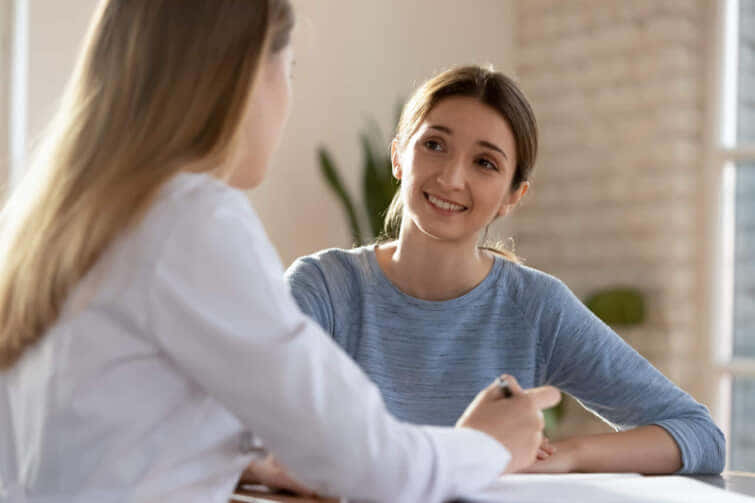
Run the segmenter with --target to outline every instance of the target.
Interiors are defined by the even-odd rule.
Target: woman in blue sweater
[[[537,129],[534,114],[523,94],[507,76],[477,67],[461,67],[436,76],[417,89],[403,111],[392,147],[393,174],[402,184],[386,218],[386,238],[381,243],[350,250],[331,249],[297,260],[286,273],[290,288],[301,308],[312,317],[352,356],[381,389],[389,409],[402,420],[443,425],[453,425],[471,398],[494,376],[505,372],[514,376],[525,389],[548,383],[570,394],[615,427],[616,433],[576,437],[553,444],[529,470],[548,472],[593,471],[660,473],[719,473],[725,463],[725,440],[706,408],[672,383],[588,310],[559,279],[520,264],[512,254],[479,246],[489,223],[508,214],[526,194],[537,151]]]

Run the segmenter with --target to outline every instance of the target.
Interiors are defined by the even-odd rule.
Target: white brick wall
[[[702,388],[700,366],[705,357],[699,337],[699,227],[697,205],[702,168],[706,15],[709,7],[706,0],[524,0],[517,2],[517,74],[533,104],[541,128],[541,147],[532,190],[510,224],[517,241],[517,251],[531,265],[562,278],[581,298],[598,289],[619,285],[636,286],[647,294],[648,319],[642,327],[620,330],[620,334],[673,380],[696,395]],[[582,429],[586,420],[572,417],[566,423]]]

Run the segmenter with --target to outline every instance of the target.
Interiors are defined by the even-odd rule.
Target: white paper
[[[536,474],[518,475],[505,475],[487,489],[464,500],[476,503],[548,503],[552,502],[648,503],[754,503],[755,499],[738,493],[727,491],[687,477],[677,476],[660,476],[644,477],[638,474],[570,474],[556,475]]]

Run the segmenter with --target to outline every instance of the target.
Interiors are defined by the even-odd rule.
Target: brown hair
[[[104,0],[96,12],[71,81],[35,162],[0,214],[0,369],[7,369],[54,324],[70,291],[88,272],[114,238],[142,217],[161,186],[190,163],[208,159],[207,167],[221,164],[237,141],[239,126],[263,56],[286,47],[294,18],[288,0]],[[226,168],[219,176],[230,176]]]
[[[512,130],[515,142],[517,165],[512,179],[511,190],[517,190],[523,182],[528,181],[533,170],[538,148],[538,133],[535,115],[526,97],[513,80],[501,73],[478,66],[464,66],[447,70],[430,79],[417,89],[403,108],[396,131],[396,139],[400,148],[404,148],[430,111],[443,99],[457,96],[474,98],[497,111],[507,122]],[[384,223],[384,232],[381,240],[397,239],[400,231],[403,209],[400,189],[395,195],[387,211]],[[515,261],[519,261],[515,255],[498,244],[482,246]]]

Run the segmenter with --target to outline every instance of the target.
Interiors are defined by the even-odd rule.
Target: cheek
[[[276,148],[282,135],[289,112],[291,99],[289,86],[282,71],[266,84],[264,99],[259,100],[256,104],[249,119],[254,125],[249,139],[250,143],[255,144],[257,152],[269,156]]]
[[[421,197],[425,179],[421,177],[415,168],[417,167],[413,165],[412,169],[404,170],[401,182],[401,190],[404,192],[406,201],[412,198],[416,198]]]
[[[269,141],[275,150],[281,137],[290,113],[292,97],[290,82],[284,71],[280,71],[275,83],[271,86],[274,91],[271,95],[271,99],[265,103],[266,107],[265,116],[265,124]]]
[[[483,185],[484,189],[480,194],[481,198],[480,199],[485,202],[482,206],[484,206],[485,212],[490,214],[492,219],[498,215],[498,212],[505,203],[506,201],[506,190],[501,184],[489,183],[487,185]]]
[[[428,182],[433,176],[434,169],[433,160],[424,155],[411,153],[405,156],[402,163],[402,184],[409,183],[415,186],[420,187]]]
[[[253,188],[261,182],[265,175],[270,156],[270,130],[264,126],[264,106],[257,101],[250,103],[240,129],[238,140],[231,162],[235,168],[231,180],[231,185],[238,188],[245,189]]]

